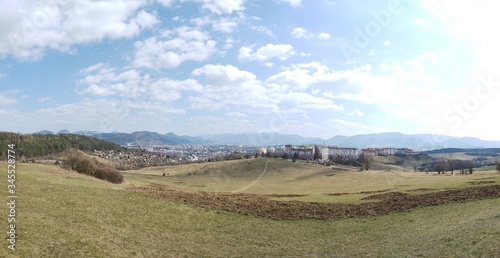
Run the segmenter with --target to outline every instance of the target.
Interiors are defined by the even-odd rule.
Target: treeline
[[[441,159],[434,162],[427,163],[423,164],[422,165],[419,170],[424,172],[426,168],[428,172],[429,171],[448,171],[461,170],[473,168],[478,167],[479,167],[483,164],[469,160],[458,160],[460,159],[448,160]]]
[[[119,151],[123,149],[120,145],[113,143],[86,136],[73,134],[46,135],[44,134],[24,134],[8,132],[0,132],[0,160],[6,160],[8,153],[7,145],[11,144],[15,144],[16,157],[21,158],[28,158],[41,157],[49,155],[62,153],[64,151],[73,148],[88,152],[92,152],[95,150],[99,150],[103,151],[108,150],[112,150]]]
[[[496,153],[500,153],[500,148],[443,148],[445,149],[441,149],[428,151],[426,151],[422,153],[429,154],[439,154],[452,153],[456,153],[467,152],[467,155],[471,155],[473,153],[479,153],[477,154],[484,153],[489,154]]]

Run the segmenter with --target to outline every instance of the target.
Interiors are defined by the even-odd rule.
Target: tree
[[[470,174],[473,174],[474,164],[474,162],[472,161],[469,162],[468,170]]]
[[[452,175],[453,175],[454,171],[454,161],[450,159],[449,161],[448,159],[448,167]]]
[[[446,167],[446,161],[442,158],[440,158],[436,165],[436,172],[437,170],[438,174],[440,174],[444,172]]]
[[[364,168],[367,172],[371,166],[372,162],[373,162],[372,158],[367,155],[361,155],[359,159],[359,160],[362,164],[362,168]]]
[[[496,162],[496,169],[500,174],[500,162]]]

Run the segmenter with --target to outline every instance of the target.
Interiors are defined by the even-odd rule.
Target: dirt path
[[[268,166],[269,162],[270,161],[266,161],[265,167],[263,173],[252,183],[247,186],[242,188],[238,190],[233,191],[232,193],[237,193],[249,188],[250,187],[254,185],[264,176],[267,171]]]
[[[418,208],[453,203],[495,198],[500,198],[500,185],[492,185],[488,186],[474,187],[462,189],[458,189],[415,195],[400,194],[396,193],[371,196],[371,199],[378,199],[381,201],[361,204],[346,204],[324,203],[293,201],[282,201],[272,200],[270,196],[254,194],[238,193],[220,193],[198,192],[188,192],[169,189],[165,187],[156,186],[135,188],[130,189],[133,191],[146,193],[158,198],[162,198],[174,201],[181,202],[206,208],[219,209],[259,217],[278,219],[297,219],[301,218],[318,219],[328,219],[352,217],[385,215],[394,212],[398,212],[407,211]]]

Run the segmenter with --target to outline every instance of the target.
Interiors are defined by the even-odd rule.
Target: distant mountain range
[[[438,136],[430,134],[419,134],[409,135],[395,132],[389,133],[379,133],[350,136],[336,136],[329,139],[325,139],[314,137],[305,137],[295,134],[284,134],[268,132],[263,132],[223,134],[211,134],[196,136],[180,136],[173,133],[161,134],[154,132],[144,131],[129,133],[121,133],[117,132],[107,133],[102,133],[94,131],[78,131],[73,133],[90,136],[122,145],[137,145],[141,146],[162,145],[176,145],[189,144],[198,145],[221,144],[246,145],[255,145],[262,146],[292,144],[294,145],[315,144],[335,145],[335,146],[360,148],[377,147],[383,147],[410,148],[416,150],[426,150],[446,148],[500,148],[500,141],[486,141],[471,137],[465,137],[461,138],[445,136]],[[44,130],[36,133],[39,134],[56,134],[52,132]],[[71,133],[67,130],[61,130],[57,134]]]

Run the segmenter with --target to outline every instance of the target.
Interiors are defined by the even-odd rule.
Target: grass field
[[[362,202],[361,198],[366,197],[370,193],[360,194],[361,192],[378,191],[382,190],[419,193],[418,189],[435,190],[437,191],[452,188],[470,187],[472,183],[482,180],[500,182],[500,174],[492,170],[481,171],[471,175],[448,174],[439,176],[435,173],[405,172],[394,167],[390,172],[373,170],[359,172],[357,167],[333,166],[329,167],[279,159],[254,159],[212,163],[192,164],[183,166],[161,167],[152,167],[139,170],[125,172],[127,180],[131,185],[140,186],[151,184],[160,184],[176,189],[192,191],[223,192],[237,192],[261,194],[292,194],[307,195],[302,197],[289,197],[285,199],[294,200],[325,202],[357,203]],[[333,196],[328,194],[337,194],[339,193],[349,193],[349,194]],[[264,168],[269,160],[268,168],[264,174]],[[164,172],[168,176],[162,176]]]
[[[241,189],[254,182],[264,171],[265,163],[264,159],[250,163],[238,164],[245,161],[191,165],[180,167],[152,168],[124,173],[126,184],[116,185],[68,171],[52,165],[30,164],[19,164],[17,168],[17,191],[18,195],[17,218],[17,251],[8,250],[6,241],[0,251],[0,257],[201,257],[254,257],[258,256],[301,257],[419,257],[496,257],[500,252],[500,198],[423,208],[409,212],[389,214],[385,216],[326,220],[276,220],[253,217],[219,210],[207,209],[151,197],[145,194],[128,191],[130,187],[156,183],[187,190],[209,190],[229,192]],[[438,189],[469,186],[468,182],[487,180],[499,183],[499,176],[493,171],[479,172],[471,176],[434,176],[422,174],[391,172],[356,172],[340,167],[328,168],[307,164],[279,161],[268,164],[268,169],[258,182],[242,191],[253,193],[306,193],[315,198],[323,198],[323,193],[354,192],[391,188],[399,191],[420,188]],[[0,189],[7,189],[5,180],[1,180]],[[0,215],[8,218],[5,206]],[[7,167],[6,162],[0,162],[0,167]],[[7,229],[7,222],[4,218],[4,228]],[[163,178],[163,172],[171,175]]]

